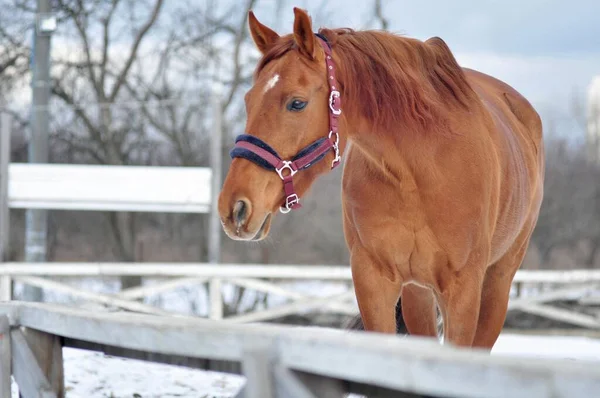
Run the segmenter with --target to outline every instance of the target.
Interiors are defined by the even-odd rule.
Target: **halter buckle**
[[[281,206],[279,211],[283,214],[289,213],[292,209],[292,205],[293,206],[299,203],[299,197],[295,193],[286,197],[286,200],[285,207]]]
[[[340,93],[340,92],[336,90],[332,90],[330,93],[329,100],[329,107],[332,113],[337,116],[341,114],[341,109],[335,109],[334,104],[335,106],[335,99],[339,98],[341,94]]]
[[[286,176],[283,175],[283,171],[287,169],[290,171],[289,177],[290,176],[292,176],[296,174],[298,170],[293,167],[293,165],[292,161],[282,161],[282,163],[283,163],[281,167],[277,169],[278,168],[275,169],[278,174],[283,181]]]

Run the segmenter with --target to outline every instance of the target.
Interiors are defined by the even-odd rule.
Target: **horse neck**
[[[349,116],[345,125],[350,126],[355,126],[359,128],[350,128],[346,130],[345,138],[361,151],[377,168],[381,168],[383,173],[401,174],[406,176],[408,174],[414,175],[427,168],[427,164],[432,161],[438,147],[445,144],[446,138],[437,139],[434,137],[421,135],[404,129],[400,126],[394,131],[383,131],[375,129],[368,122],[356,120]]]
[[[373,148],[383,145],[404,145],[411,147],[422,145],[424,141],[438,142],[440,138],[454,135],[456,130],[452,128],[452,121],[459,119],[458,114],[473,112],[473,105],[477,99],[464,74],[447,45],[441,39],[433,38],[424,42],[383,32],[365,31],[339,35],[334,52],[334,60],[337,66],[338,79],[342,88],[342,102],[343,112],[351,128],[348,132],[349,138],[364,146],[371,139]],[[384,156],[391,152],[386,148],[382,148]]]

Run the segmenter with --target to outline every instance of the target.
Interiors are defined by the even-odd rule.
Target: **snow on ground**
[[[244,384],[245,378],[241,376],[191,369],[183,367],[166,365],[136,360],[107,356],[97,352],[68,348],[63,348],[65,378],[66,398],[168,398],[172,397],[183,398],[226,398],[233,397]],[[18,398],[18,389],[13,382],[12,398]]]
[[[67,398],[157,398],[161,397],[196,398],[233,398],[245,382],[244,377],[240,376],[192,369],[107,356],[100,353],[68,348],[63,349],[65,368],[65,382],[67,390]],[[563,358],[574,360],[600,362],[600,340],[584,337],[562,336],[542,336],[502,334],[491,354],[514,357]],[[18,398],[17,388],[13,386],[13,398]]]
[[[542,358],[554,358],[600,362],[600,340],[586,337],[568,336],[544,336],[530,335],[502,334],[498,340],[492,351],[493,355],[517,357]]]

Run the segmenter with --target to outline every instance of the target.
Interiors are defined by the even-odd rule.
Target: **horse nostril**
[[[239,229],[243,225],[246,220],[248,211],[248,206],[245,200],[238,200],[235,204],[233,210],[233,221],[235,222],[236,226]]]

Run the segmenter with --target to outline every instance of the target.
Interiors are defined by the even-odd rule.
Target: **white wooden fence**
[[[220,182],[220,129],[218,104],[215,100],[215,126],[211,152],[213,168],[189,168],[39,164],[10,164],[9,159],[10,119],[2,114],[0,125],[0,299],[9,301],[12,297],[11,285],[14,281],[62,292],[81,298],[134,311],[161,314],[165,311],[137,301],[145,296],[162,292],[181,286],[209,282],[210,290],[210,317],[217,320],[223,318],[222,282],[281,296],[292,301],[278,307],[265,309],[258,312],[230,317],[229,322],[246,322],[272,319],[304,309],[319,308],[348,314],[357,312],[348,267],[266,266],[219,266],[220,224],[216,210],[216,196]],[[76,210],[181,212],[211,212],[209,238],[210,260],[213,265],[137,264],[30,264],[9,263],[1,265],[8,246],[9,226],[8,208],[30,208]],[[515,279],[515,295],[509,307],[590,328],[600,328],[600,317],[549,306],[548,302],[567,297],[578,296],[590,305],[600,300],[588,294],[598,289],[600,282],[599,273],[594,271],[545,272],[519,271]],[[115,276],[132,274],[150,277],[154,276],[177,277],[154,286],[143,286],[113,295],[93,293],[42,276],[99,276],[108,274]],[[272,279],[335,279],[346,282],[346,290],[332,297],[311,297],[274,283]],[[536,290],[536,296],[519,297],[522,288],[532,285],[557,285],[560,290],[544,291]]]
[[[223,286],[229,284],[280,297],[284,302],[278,305],[242,314],[234,314],[224,319],[228,322],[233,323],[266,321],[301,312],[314,311],[353,315],[358,313],[352,283],[350,268],[346,266],[274,265],[179,263],[50,263],[41,264],[7,263],[0,265],[0,299],[7,301],[12,298],[11,282],[27,284],[65,294],[78,299],[131,311],[165,316],[170,312],[144,302],[144,298],[166,293],[181,287],[191,287],[209,283],[209,318],[217,320],[223,319]],[[521,270],[515,275],[513,292],[509,305],[509,310],[519,310],[590,329],[600,329],[600,311],[586,313],[573,309],[566,309],[551,305],[553,301],[569,299],[583,305],[596,306],[600,297],[600,270],[548,271],[531,271]],[[145,285],[114,293],[92,292],[85,288],[77,288],[67,281],[56,278],[115,277],[125,275],[139,275],[145,277]],[[322,281],[339,282],[334,294],[307,294],[296,290],[294,282],[300,281]]]
[[[0,305],[0,391],[3,397],[10,397],[11,372],[24,398],[64,397],[64,377],[61,346],[67,346],[102,351],[119,356],[181,364],[183,358],[188,366],[207,367],[200,359],[224,361],[233,364],[232,371],[242,373],[247,380],[237,397],[252,398],[307,398],[344,397],[347,392],[366,394],[371,397],[457,397],[468,398],[595,397],[600,389],[600,367],[566,360],[533,359],[498,357],[483,351],[443,346],[433,339],[408,338],[370,333],[310,328],[267,325],[234,325],[221,321],[183,319],[178,317],[96,312],[47,304],[14,302]]]

